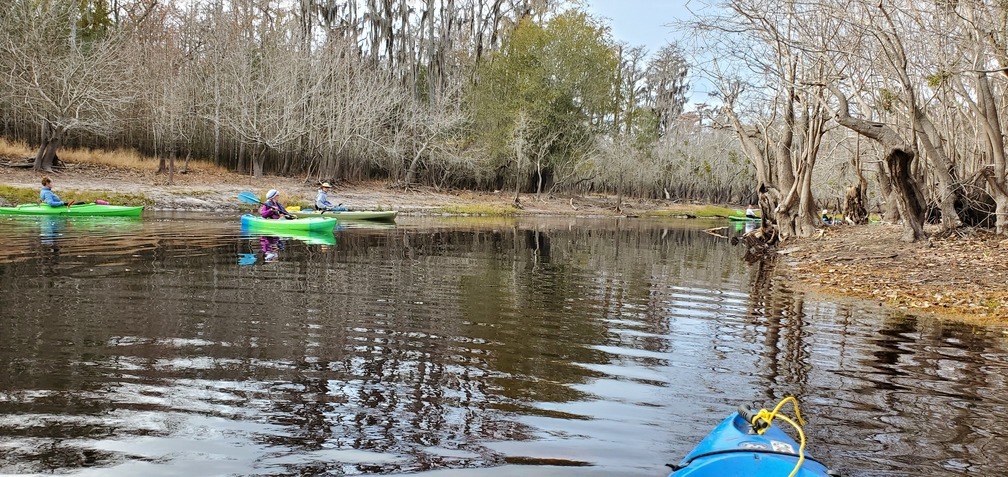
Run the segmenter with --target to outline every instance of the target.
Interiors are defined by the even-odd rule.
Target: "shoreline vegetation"
[[[887,223],[856,226],[828,226],[812,238],[787,240],[778,247],[778,276],[792,287],[830,296],[868,300],[910,314],[932,316],[978,324],[1008,323],[1008,262],[1001,259],[1008,250],[1008,239],[985,230],[967,229],[951,236],[934,236],[927,242],[908,244],[900,239],[901,227]],[[106,153],[76,150],[64,152],[65,169],[54,173],[40,173],[22,165],[30,161],[30,150],[0,150],[0,205],[36,202],[42,175],[52,176],[56,192],[66,199],[89,201],[103,199],[115,204],[145,205],[160,210],[242,211],[248,207],[235,198],[242,189],[260,194],[273,187],[286,191],[290,205],[307,206],[316,189],[310,179],[274,176],[251,177],[205,163],[191,162],[186,172],[174,174],[170,185],[168,175],[156,173],[157,161],[130,153]],[[514,206],[513,193],[436,190],[428,187],[405,190],[379,182],[338,183],[330,196],[356,209],[395,209],[408,215],[539,216],[561,215],[578,216],[717,218],[737,214],[739,207],[691,204],[675,204],[668,201],[624,199],[624,211],[616,212],[614,196],[553,196],[538,198],[533,194],[522,194],[519,208]]]

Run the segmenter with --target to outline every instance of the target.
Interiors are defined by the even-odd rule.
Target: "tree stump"
[[[868,215],[867,210],[864,204],[865,199],[863,190],[860,184],[851,186],[847,189],[843,211],[844,221],[850,224],[861,225],[868,223]]]

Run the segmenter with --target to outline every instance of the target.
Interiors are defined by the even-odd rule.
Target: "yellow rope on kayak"
[[[792,396],[788,396],[780,401],[774,408],[772,412],[762,409],[757,413],[753,420],[754,421],[761,419],[767,423],[767,426],[757,430],[757,434],[763,434],[775,418],[780,418],[788,423],[797,430],[800,440],[800,444],[798,453],[799,458],[795,467],[791,472],[788,477],[794,477],[800,468],[804,460],[804,450],[806,443],[806,439],[803,431],[801,427],[805,424],[801,417],[797,399]],[[787,416],[779,413],[780,409],[789,401],[793,406],[796,422]]]

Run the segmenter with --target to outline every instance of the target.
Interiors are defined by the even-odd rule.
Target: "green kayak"
[[[242,227],[250,230],[261,231],[302,231],[323,232],[327,231],[331,233],[338,221],[338,219],[330,217],[309,217],[290,220],[284,219],[267,219],[250,214],[246,214],[241,217]]]
[[[398,211],[367,211],[363,210],[359,211],[321,211],[309,209],[301,209],[300,211],[292,212],[296,214],[300,217],[334,217],[340,220],[349,221],[362,221],[366,220],[371,221],[394,221],[397,215]]]
[[[757,222],[761,221],[761,218],[757,217],[739,216],[728,216],[727,218],[731,221],[748,221]]]
[[[75,216],[102,216],[135,217],[140,216],[144,206],[124,206],[97,204],[90,203],[73,205],[69,207],[63,206],[54,207],[44,204],[23,204],[12,207],[0,207],[0,214],[17,215]]]

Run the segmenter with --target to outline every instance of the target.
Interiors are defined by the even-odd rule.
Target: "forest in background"
[[[267,173],[330,180],[381,179],[398,186],[424,185],[520,193],[595,192],[720,203],[747,201],[755,188],[753,172],[729,130],[705,127],[702,114],[685,114],[688,67],[684,53],[674,42],[655,52],[617,42],[604,22],[589,15],[581,3],[555,0],[383,0],[337,1],[213,0],[166,2],[147,0],[16,0],[0,12],[0,68],[7,73],[0,78],[0,135],[37,146],[36,170],[57,167],[59,147],[130,148],[161,159],[165,171],[193,157],[256,176]]]

